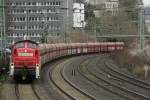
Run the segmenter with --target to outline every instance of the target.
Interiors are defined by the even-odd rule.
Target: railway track
[[[109,69],[109,75],[111,71],[112,75],[113,76],[117,78],[125,81],[138,86],[147,90],[150,91],[150,83],[147,82],[136,78],[132,76],[125,73],[121,72],[118,70],[117,69],[115,65],[111,63],[109,64],[106,63],[106,61],[104,61],[105,66],[107,69],[108,71]],[[118,77],[121,76],[123,77]]]
[[[38,95],[35,90],[33,84],[32,85],[26,84],[19,84],[17,83],[14,85],[16,98],[18,100],[42,100]]]
[[[110,64],[110,65],[105,62],[107,61],[104,61],[104,63],[105,67],[101,66],[100,68],[99,66],[99,70],[100,70],[111,76],[111,78],[115,81],[116,79],[116,82],[119,81],[125,84],[131,85],[131,87],[134,87],[139,90],[135,90],[133,91],[138,91],[142,93],[142,91],[144,91],[143,94],[145,93],[146,94],[149,96],[150,96],[149,92],[150,90],[150,84],[146,82],[133,77],[132,76],[119,71],[115,70],[115,67],[111,67],[109,66],[114,66]]]
[[[119,91],[121,90],[116,89],[113,87],[108,83],[104,80],[99,78],[95,77],[96,76],[92,74],[86,66],[87,66],[87,64],[89,64],[90,63],[86,61],[86,62],[86,65],[83,65],[84,64],[85,64],[84,62],[83,62],[78,66],[78,70],[80,74],[88,80],[96,85],[100,88],[102,88],[107,91],[111,93],[116,95],[117,96],[121,97],[123,99],[128,100],[132,100],[134,99],[125,94],[121,92]]]
[[[78,88],[74,85],[68,82],[64,77],[62,72],[65,66],[65,64],[66,64],[71,60],[68,60],[64,61],[65,62],[59,64],[55,66],[50,74],[51,81],[52,81],[55,86],[64,94],[68,97],[65,99],[69,100],[67,99],[74,100],[94,100],[94,98],[93,98]]]
[[[102,67],[102,66],[98,68],[107,74],[109,74],[114,80],[117,79],[123,83],[124,83],[124,88],[127,84],[128,86],[130,85],[132,91],[138,92],[138,94],[143,94],[143,97],[147,97],[145,98],[150,99],[150,93],[149,95],[150,89],[150,84],[145,81],[138,79],[132,76],[120,71],[121,70],[118,70],[116,66],[114,66],[116,65],[110,62],[109,64],[105,62],[107,61],[106,60],[102,61],[104,62],[105,67]],[[108,60],[107,62],[109,62]],[[116,82],[117,84],[117,81]]]
[[[77,70],[79,73],[81,75],[86,79],[97,86],[97,87],[101,88],[106,91],[110,92],[111,93],[123,99],[116,99],[119,100],[150,100],[150,94],[149,96],[150,87],[149,83],[147,83],[141,80],[135,78],[127,74],[123,73],[116,69],[114,64],[109,61],[109,58],[105,57],[105,55],[101,55],[99,56],[94,56],[90,58],[85,59],[80,62],[80,64],[76,64]],[[74,60],[74,57],[71,61],[71,59],[64,60],[54,65],[54,67],[49,70],[48,69],[48,73],[50,80],[57,89],[61,93],[66,96],[64,98],[68,100],[95,100],[95,98],[87,92],[83,90],[82,90],[77,86],[71,82],[70,82],[68,78],[65,77],[65,73],[64,70],[66,65],[67,65]],[[17,100],[42,100],[35,91],[33,83],[32,85],[26,84],[15,84],[15,93]],[[140,91],[140,90],[144,89],[144,92]],[[106,61],[107,59],[107,63]]]
[[[95,64],[95,60],[93,64],[90,64],[89,62],[85,64],[81,63],[79,67],[78,68],[78,69],[80,73],[81,74],[86,78],[99,86],[102,87],[108,91],[109,91],[115,94],[125,98],[128,100],[130,99],[133,100],[149,100],[150,98],[150,96],[142,93],[139,91],[133,91],[133,89],[128,87],[130,85],[128,85],[125,87],[121,85],[117,84],[116,85],[116,80],[114,83],[114,81],[110,79],[111,75],[111,71],[109,74],[104,72],[103,70],[99,70],[99,71],[96,69],[94,69],[94,66],[98,64],[96,62]],[[120,83],[120,79],[117,77],[114,79],[117,80],[118,83],[118,79]],[[137,82],[135,80],[135,84],[133,84],[134,86]],[[99,66],[100,69],[103,66]],[[147,91],[147,94],[149,94],[149,91]],[[98,84],[101,83],[102,83],[103,81],[103,84]],[[101,61],[97,61],[98,63]],[[96,73],[99,72],[99,74]],[[137,88],[139,88],[138,85]],[[104,65],[103,67],[105,67]],[[121,75],[120,76],[121,78]]]
[[[86,63],[86,61],[94,59],[97,56],[93,55],[89,55],[87,56],[83,56],[79,58],[79,57],[75,60],[74,60],[69,64],[67,64],[65,68],[63,70],[64,77],[69,83],[73,84],[83,91],[85,91],[85,92],[96,100],[124,100],[119,97],[107,91],[106,91],[102,88],[94,84],[92,84],[94,83],[88,80],[79,73],[77,66],[81,64],[81,63],[85,61]],[[75,70],[75,74],[73,76],[72,74],[72,70]]]

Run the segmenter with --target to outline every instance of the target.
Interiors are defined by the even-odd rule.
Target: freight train
[[[19,77],[23,79],[23,80],[30,76],[35,79],[41,78],[40,77],[40,72],[42,65],[52,60],[56,59],[60,57],[72,55],[85,54],[92,53],[107,52],[111,52],[117,50],[122,50],[124,46],[124,43],[122,42],[111,42],[93,43],[67,43],[49,44],[37,44],[37,43],[30,40],[22,40],[24,41],[19,41],[15,43],[14,44],[12,47],[12,53],[10,59],[10,76],[14,76],[12,77],[17,78]]]

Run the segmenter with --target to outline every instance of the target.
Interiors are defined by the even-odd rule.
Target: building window
[[[53,2],[53,5],[55,5],[55,2]]]
[[[32,5],[35,6],[36,6],[37,3],[36,2],[32,2]]]
[[[56,5],[59,6],[60,4],[60,2],[56,2]]]
[[[44,2],[44,6],[48,5],[47,4],[47,2]]]
[[[31,4],[31,2],[28,2],[28,6],[32,5]]]

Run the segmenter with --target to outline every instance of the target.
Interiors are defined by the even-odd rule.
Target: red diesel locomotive
[[[12,53],[10,67],[10,75],[15,77],[18,76],[24,79],[29,75],[29,76],[33,76],[33,78],[38,78],[40,77],[40,73],[41,65],[42,65],[54,59],[64,56],[82,54],[92,53],[103,52],[111,52],[117,50],[122,50],[124,46],[124,43],[122,42],[111,42],[93,43],[72,43],[64,44],[66,43],[50,44],[38,44],[32,41],[28,40],[24,40],[15,43],[12,48]]]
[[[37,43],[29,40],[22,40],[24,41],[19,41],[15,43],[12,47],[12,53],[10,63],[10,75],[16,77],[21,77],[22,79],[26,79],[27,75],[29,75],[38,78],[39,76],[39,70],[40,58],[39,54],[38,45]]]

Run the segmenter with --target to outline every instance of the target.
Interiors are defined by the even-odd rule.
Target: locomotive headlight
[[[12,64],[11,62],[11,66],[14,66],[13,62]]]
[[[25,51],[26,52],[27,52],[26,48]]]
[[[36,78],[39,78],[40,76],[39,69],[40,71],[39,67],[39,64],[36,64]]]
[[[11,77],[14,73],[14,63],[11,63],[10,66],[10,75]]]

